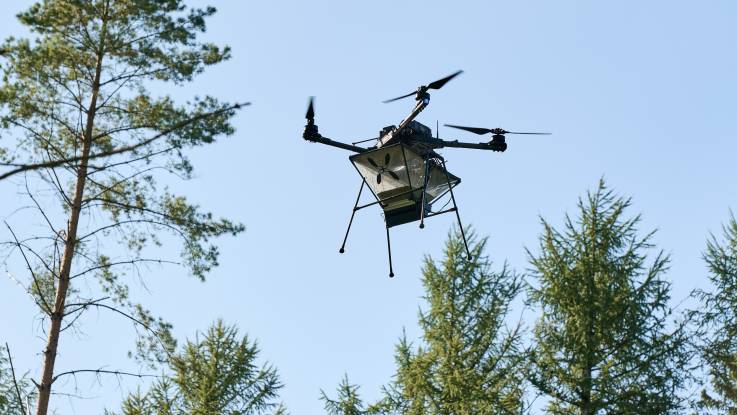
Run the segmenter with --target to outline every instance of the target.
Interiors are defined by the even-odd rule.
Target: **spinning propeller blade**
[[[391,99],[382,102],[387,103],[399,100],[405,98],[409,97],[416,94],[421,91],[424,92],[428,89],[440,89],[448,82],[463,72],[464,71],[460,70],[459,71],[438,80],[432,82],[426,86],[422,86],[416,91]]]
[[[445,126],[449,127],[463,130],[474,133],[480,135],[486,134],[491,132],[491,130],[486,128],[469,127],[456,125],[444,124]]]
[[[314,111],[314,96],[310,96],[308,108],[306,114],[306,119],[311,122],[314,121],[315,112]]]
[[[553,133],[543,132],[515,132],[505,131],[504,135],[505,134],[515,134],[534,135],[550,135]]]
[[[461,126],[457,125],[443,124],[448,127],[464,130],[473,133],[480,135],[489,133],[497,135],[512,134],[537,135],[549,135],[552,133],[542,132],[514,132],[505,130],[501,128],[496,128],[492,129],[484,128]]]
[[[429,89],[438,89],[442,88],[445,84],[463,72],[464,71],[460,70],[444,78],[435,81],[427,85],[428,90]]]
[[[383,101],[381,102],[384,103],[388,103],[392,102],[405,98],[409,97],[416,94],[416,92],[412,92],[405,95],[391,99]]]

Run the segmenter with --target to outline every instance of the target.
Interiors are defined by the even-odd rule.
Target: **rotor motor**
[[[492,151],[499,152],[504,152],[507,148],[507,143],[506,143],[504,135],[498,134],[496,134],[492,136],[492,140],[488,143]]]

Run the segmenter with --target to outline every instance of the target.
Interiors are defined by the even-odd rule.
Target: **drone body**
[[[397,125],[383,128],[379,137],[349,144],[327,138],[320,134],[314,120],[314,104],[311,98],[306,115],[307,121],[303,135],[305,140],[324,144],[356,152],[348,158],[362,178],[360,187],[340,252],[344,252],[347,239],[355,214],[358,210],[378,204],[383,210],[386,228],[389,259],[390,277],[394,276],[392,266],[389,228],[420,220],[419,228],[424,228],[424,219],[444,213],[455,212],[469,259],[471,256],[452,189],[462,181],[447,171],[444,158],[435,150],[447,147],[478,149],[502,152],[507,149],[504,134],[546,134],[542,133],[513,133],[500,128],[490,129],[446,125],[477,134],[492,133],[492,140],[488,142],[472,143],[441,139],[437,136],[433,137],[430,128],[413,120],[430,102],[429,89],[438,89],[463,71],[458,72],[421,87],[417,91],[384,102],[390,102],[415,95],[415,105],[410,114]],[[364,187],[368,187],[376,201],[359,206]],[[449,199],[445,205],[437,210],[432,208],[447,195]],[[373,147],[360,147],[355,144],[376,140]],[[444,209],[451,201],[452,207]]]

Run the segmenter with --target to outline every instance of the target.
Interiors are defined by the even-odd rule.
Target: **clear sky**
[[[418,119],[429,126],[447,123],[555,133],[551,136],[508,136],[509,149],[504,154],[456,149],[444,150],[450,171],[464,179],[456,193],[463,221],[491,238],[488,253],[498,265],[506,260],[519,272],[527,269],[525,247],[535,250],[540,215],[559,225],[565,212],[574,212],[576,199],[603,177],[620,193],[634,198],[632,214],[643,213],[643,231],[659,228],[655,241],[674,258],[670,273],[675,304],[695,288],[706,286],[705,268],[700,258],[709,232],[716,232],[737,204],[737,46],[737,3],[730,1],[626,1],[622,2],[546,1],[278,1],[244,2],[211,0],[220,11],[209,22],[208,39],[233,46],[233,59],[208,71],[191,86],[169,90],[176,98],[208,93],[225,99],[254,102],[236,117],[237,134],[193,154],[197,178],[175,187],[213,212],[245,222],[248,231],[236,238],[223,238],[221,264],[203,285],[176,268],[153,269],[146,277],[148,291],[137,298],[174,323],[177,337],[188,337],[220,317],[258,339],[264,356],[278,368],[286,385],[281,396],[293,414],[320,413],[319,389],[332,390],[346,372],[371,400],[393,372],[393,348],[404,327],[411,338],[417,335],[416,314],[421,302],[420,267],[424,253],[437,256],[455,216],[445,215],[430,219],[422,232],[413,224],[392,229],[396,278],[388,279],[384,227],[378,208],[358,212],[345,254],[337,253],[360,181],[344,151],[301,140],[307,96],[316,95],[317,122],[323,135],[348,141],[375,136],[382,127],[400,122],[413,102],[380,103],[461,68],[466,72],[432,95],[432,104]],[[107,315],[90,313],[81,332],[62,339],[58,368],[99,367],[129,369],[135,365],[124,357],[132,345],[130,326]],[[0,279],[0,340],[9,341],[18,367],[37,375],[43,343],[32,304],[8,278]],[[77,386],[88,399],[55,398],[53,405],[62,413],[96,413],[104,406],[116,408],[121,395],[136,383],[106,380],[101,388],[91,379],[79,377]],[[28,1],[5,2],[0,20],[0,37],[23,33],[13,17]],[[1,184],[0,217],[5,218],[17,207],[15,192]],[[441,127],[440,136],[478,141],[475,136]],[[34,231],[30,224],[13,223],[23,233]]]

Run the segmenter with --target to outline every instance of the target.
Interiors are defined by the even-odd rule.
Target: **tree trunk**
[[[581,415],[591,415],[590,391],[586,392],[584,392],[581,403]]]
[[[92,85],[92,93],[87,111],[86,123],[83,137],[83,147],[79,166],[77,172],[74,198],[73,196],[64,246],[64,250],[58,275],[59,280],[56,288],[54,304],[50,316],[51,323],[48,333],[47,343],[44,352],[44,360],[41,381],[38,385],[39,394],[36,415],[47,415],[52,385],[55,379],[53,377],[60,333],[65,312],[65,304],[69,288],[72,262],[74,257],[78,226],[84,195],[84,191],[88,170],[88,158],[91,148],[95,116],[100,85],[106,28],[106,22],[103,18],[95,75]]]

